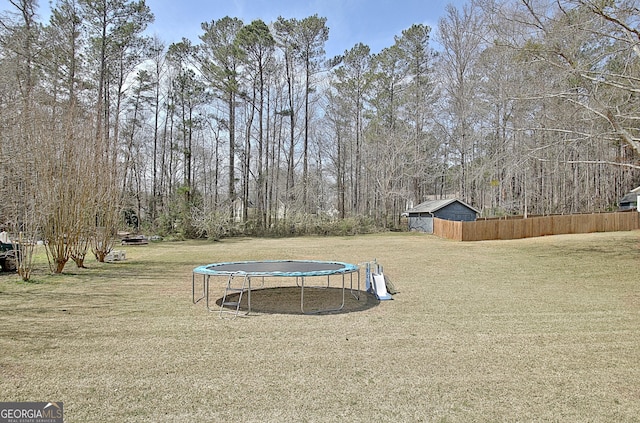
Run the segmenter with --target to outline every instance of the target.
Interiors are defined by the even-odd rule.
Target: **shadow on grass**
[[[305,287],[304,294],[304,312],[323,315],[351,313],[364,311],[379,305],[380,301],[374,295],[364,291],[352,291],[347,288],[344,292],[344,308],[334,311],[316,312],[317,310],[338,308],[342,302],[342,288],[315,288]],[[303,314],[301,302],[301,289],[297,287],[276,287],[272,288],[251,289],[251,312],[269,314]],[[240,313],[248,311],[248,292],[242,294]],[[239,294],[232,294],[227,297],[227,302],[237,302]],[[221,308],[222,298],[218,298],[215,303]]]

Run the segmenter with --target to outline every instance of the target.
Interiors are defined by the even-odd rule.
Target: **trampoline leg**
[[[346,275],[342,274],[342,302],[339,308],[337,309],[339,310],[343,309],[345,302],[345,276]]]
[[[302,277],[302,283],[303,284],[299,285],[301,289],[301,310],[303,314],[306,314],[304,308],[304,277]],[[298,284],[298,277],[296,277],[296,284]]]
[[[246,315],[249,315],[251,312],[251,279],[252,278],[248,277],[248,286],[247,299],[248,309]],[[264,286],[264,276],[262,279]]]
[[[201,300],[205,298],[205,279],[206,275],[203,275],[202,296],[200,296],[197,300],[195,297],[195,273],[193,273],[192,276],[192,298],[193,304],[197,303]]]
[[[353,286],[353,273],[350,273],[350,290],[351,294],[355,299],[359,301],[360,299],[360,273],[358,269],[357,276],[357,290],[354,291]]]
[[[210,284],[209,283],[210,275],[206,275],[206,280],[205,284],[206,288],[206,306],[207,310],[211,312],[215,311],[210,308],[209,301],[209,288]]]

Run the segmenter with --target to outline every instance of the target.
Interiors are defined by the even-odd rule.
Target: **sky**
[[[446,6],[450,3],[460,8],[467,0],[212,0],[145,0],[155,16],[155,22],[149,29],[151,33],[168,43],[180,41],[184,36],[195,43],[199,41],[198,37],[202,32],[200,24],[227,16],[240,18],[247,24],[256,19],[261,19],[268,24],[274,21],[279,17],[302,19],[316,14],[320,17],[326,17],[329,29],[329,39],[325,46],[328,58],[342,53],[360,42],[369,46],[373,54],[394,44],[394,37],[413,24],[424,24],[432,27],[432,35],[436,30],[438,21],[445,13]]]
[[[145,0],[155,16],[155,21],[148,29],[149,35],[155,35],[168,44],[179,41],[184,37],[195,43],[199,42],[198,36],[202,34],[201,23],[219,19],[227,16],[240,18],[247,24],[256,19],[261,19],[268,24],[280,17],[302,19],[316,14],[320,17],[326,17],[329,29],[329,39],[325,46],[327,57],[342,54],[360,42],[369,46],[372,53],[377,53],[384,48],[393,45],[395,37],[413,24],[424,24],[432,27],[432,35],[436,33],[438,20],[445,15],[446,6],[451,3],[460,9],[468,0],[180,0]],[[41,20],[48,21],[49,15],[49,3],[56,0],[39,0]],[[0,0],[0,11],[10,10],[9,0]],[[432,36],[432,47],[437,47]]]

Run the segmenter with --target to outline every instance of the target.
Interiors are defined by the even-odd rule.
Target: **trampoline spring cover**
[[[209,275],[221,275],[238,274],[250,276],[271,276],[294,277],[323,276],[350,273],[354,272],[358,270],[358,266],[348,263],[333,261],[301,260],[264,260],[260,261],[245,261],[214,263],[197,267],[192,271],[195,273]]]

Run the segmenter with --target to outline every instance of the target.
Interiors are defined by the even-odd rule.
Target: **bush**
[[[230,220],[227,210],[207,210],[193,206],[190,211],[189,216],[177,215],[173,221],[173,234],[186,238],[205,238],[213,240],[238,236],[265,237],[290,237],[315,235],[324,236],[348,236],[387,231],[384,227],[378,226],[372,218],[361,216],[355,216],[342,219],[338,219],[327,216],[299,213],[291,214],[285,219],[278,219],[266,229],[258,218],[241,221]],[[168,222],[164,220],[164,230],[169,228]],[[185,226],[189,227],[191,231],[185,231]],[[184,225],[187,220],[189,225]]]
[[[228,214],[215,211],[207,212],[194,206],[191,211],[191,222],[197,237],[206,238],[212,240],[216,240],[230,236],[230,234],[234,233],[233,223],[229,221]]]

